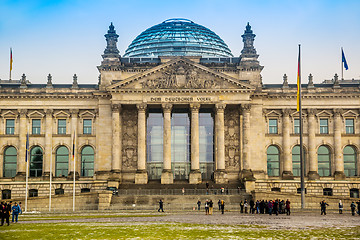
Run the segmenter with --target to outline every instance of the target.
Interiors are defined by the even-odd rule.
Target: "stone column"
[[[283,140],[283,167],[282,178],[288,180],[294,179],[292,171],[292,158],[290,146],[290,117],[289,117],[291,110],[289,109],[283,109],[283,134],[282,132]]]
[[[114,180],[120,180],[121,165],[121,161],[122,143],[121,139],[122,133],[121,115],[121,105],[119,104],[113,104],[112,107],[112,160],[112,177],[110,177]]]
[[[318,172],[318,162],[316,150],[315,136],[316,128],[316,121],[315,116],[316,110],[314,109],[309,109],[307,110],[308,114],[308,142],[309,150],[308,148],[309,154],[309,168],[308,179],[311,180],[316,180],[320,178]]]
[[[71,148],[70,151],[70,156],[71,161],[69,161],[69,172],[68,179],[73,179],[74,169],[74,163],[72,160],[73,142],[75,137],[74,149],[75,148],[74,152],[75,156],[74,157],[76,162],[75,171],[75,177],[79,177],[80,170],[81,166],[81,158],[79,158],[77,154],[78,150],[77,148],[79,140],[78,139],[78,128],[77,130],[78,116],[79,110],[77,109],[71,109],[70,111],[71,115],[70,136],[71,136],[70,143]]]
[[[243,123],[242,127],[243,131],[242,142],[242,167],[243,167],[241,171],[240,178],[245,181],[250,181],[255,180],[250,165],[250,115],[251,105],[249,104],[244,104],[242,105],[241,106],[241,112],[243,116]]]
[[[140,104],[137,104],[138,114],[138,152],[137,171],[135,177],[135,183],[138,184],[147,184],[148,180],[148,176],[146,166],[146,111],[147,105],[144,103]]]
[[[343,180],[345,179],[344,168],[344,164],[342,154],[342,142],[341,135],[342,127],[341,114],[341,110],[339,109],[334,109],[334,153],[335,172],[334,174],[335,180]]]
[[[171,168],[171,114],[172,104],[164,104],[162,105],[164,118],[163,139],[163,169],[161,177],[161,184],[172,184],[173,182],[173,174]]]
[[[17,170],[16,178],[15,179],[20,181],[25,179],[26,173],[26,164],[25,160],[26,148],[26,135],[28,131],[28,124],[26,115],[27,111],[26,109],[21,109],[19,112],[20,117],[19,122],[19,136],[18,149]],[[30,159],[30,152],[28,152],[28,162]],[[29,149],[31,147],[30,143],[29,145]],[[30,162],[29,162],[29,164],[30,166]]]
[[[201,183],[201,176],[199,158],[199,114],[200,104],[195,103],[191,104],[190,103],[191,115],[191,171],[189,177],[189,183],[192,184],[196,184]]]
[[[54,110],[48,109],[46,110],[45,111],[46,115],[45,122],[45,145],[44,164],[44,177],[48,179],[51,173],[53,176],[55,165],[52,156],[52,128],[53,126],[52,122],[53,120],[52,115],[53,111]],[[51,166],[51,171],[50,168],[50,164]]]
[[[215,182],[218,183],[227,183],[227,175],[225,169],[225,141],[224,116],[224,112],[226,105],[227,104],[220,103],[215,106],[216,110],[215,123],[215,130],[217,137],[217,168],[215,172]]]

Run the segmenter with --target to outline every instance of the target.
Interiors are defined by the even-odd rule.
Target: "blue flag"
[[[348,70],[348,67],[346,59],[344,54],[343,49],[341,49],[342,51],[342,62],[345,69]]]
[[[26,138],[26,153],[25,160],[27,163],[28,158],[29,146],[29,133],[27,133]]]

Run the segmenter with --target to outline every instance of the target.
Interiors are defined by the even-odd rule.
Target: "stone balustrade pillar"
[[[146,111],[147,105],[144,103],[140,104],[137,104],[138,114],[138,152],[137,171],[135,177],[135,183],[138,184],[146,184],[148,181],[148,176],[146,168]]]
[[[164,184],[172,184],[173,182],[173,174],[171,168],[171,116],[172,104],[162,104],[164,120],[163,137],[163,169],[161,177],[161,183]]]
[[[345,179],[344,168],[344,164],[342,154],[342,149],[341,132],[342,128],[341,111],[340,109],[334,109],[334,154],[335,172],[334,174],[335,180],[343,180]]]
[[[308,136],[309,166],[309,171],[308,176],[309,180],[315,180],[320,178],[318,172],[318,163],[316,147],[315,139],[316,127],[316,121],[315,116],[316,110],[314,109],[308,109]]]
[[[196,184],[201,183],[201,176],[199,158],[199,114],[200,104],[194,103],[195,104],[190,104],[191,114],[191,171],[189,177],[189,183],[192,184]]]
[[[283,112],[283,134],[282,132],[283,140],[283,161],[284,159],[282,178],[285,179],[293,179],[292,166],[292,159],[290,143],[290,114],[291,110],[289,109],[284,109]]]
[[[217,143],[217,162],[216,166],[217,168],[215,172],[215,182],[218,183],[227,183],[227,175],[225,169],[225,135],[224,116],[224,112],[226,105],[227,104],[220,103],[215,106],[216,110],[215,123],[215,128]]]

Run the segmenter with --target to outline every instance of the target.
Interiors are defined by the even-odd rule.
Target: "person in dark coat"
[[[329,203],[328,205],[324,199],[321,203],[320,201],[321,211],[321,215],[324,215],[322,214],[326,215],[326,206],[329,206]]]
[[[352,202],[350,206],[352,215],[353,217],[355,214],[356,206],[354,202]]]
[[[286,214],[289,215],[290,215],[290,203],[289,199],[287,199],[285,208],[286,210]]]
[[[268,211],[269,215],[272,215],[273,209],[273,203],[271,199],[268,203]]]
[[[277,215],[278,215],[279,209],[279,201],[276,199],[273,204],[273,212]]]
[[[198,209],[198,211],[200,211],[201,201],[199,199],[197,203]]]
[[[4,202],[1,202],[0,207],[0,212],[1,222],[1,226],[3,226],[5,218],[5,206]]]
[[[221,213],[224,214],[224,208],[225,204],[224,200],[221,200]]]
[[[244,205],[243,201],[241,199],[240,204],[240,213],[243,213]]]
[[[10,222],[9,220],[11,209],[11,204],[9,204],[5,203],[3,209],[3,217],[1,223],[2,226],[4,222],[5,219],[7,224],[9,227]]]
[[[248,213],[253,214],[254,212],[254,207],[255,203],[254,203],[253,199],[251,199],[249,204],[250,206],[250,212]]]
[[[163,202],[161,198],[159,202],[159,207],[158,211],[159,213],[161,209],[162,212],[164,212],[163,207]]]
[[[219,212],[221,209],[221,200],[219,199],[218,204]]]
[[[357,203],[356,201],[357,205],[357,212],[360,216],[360,199]]]

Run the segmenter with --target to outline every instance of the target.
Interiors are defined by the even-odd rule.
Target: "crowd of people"
[[[280,214],[285,214],[290,215],[291,211],[290,210],[290,205],[291,203],[288,198],[286,201],[284,200],[277,199],[273,200],[259,200],[255,201],[251,199],[249,202],[246,200],[240,202],[240,213],[261,214],[267,214],[271,215],[273,214],[277,215]]]
[[[18,221],[18,215],[22,213],[21,206],[21,201],[18,205],[16,201],[13,205],[11,201],[8,203],[1,202],[0,207],[1,222],[1,226],[3,226],[5,222],[9,227],[10,223],[10,215],[12,215],[12,223],[17,223]]]

